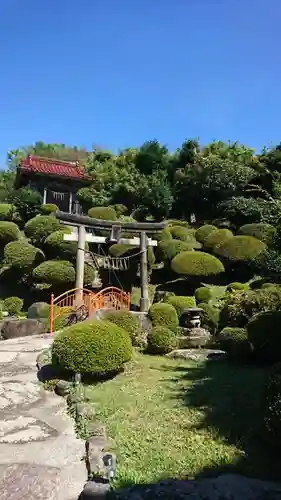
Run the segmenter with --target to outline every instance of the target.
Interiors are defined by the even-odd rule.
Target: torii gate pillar
[[[147,237],[145,231],[140,231],[140,249],[141,253],[140,258],[140,271],[141,289],[140,308],[140,312],[147,312],[149,307],[148,286],[148,277],[147,254]]]

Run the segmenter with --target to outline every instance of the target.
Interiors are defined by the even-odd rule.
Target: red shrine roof
[[[59,177],[63,177],[78,180],[90,180],[90,177],[86,175],[83,168],[79,166],[78,162],[69,162],[58,160],[34,156],[29,155],[26,159],[21,161],[19,166],[20,170],[24,172],[37,173],[43,175],[51,175]]]

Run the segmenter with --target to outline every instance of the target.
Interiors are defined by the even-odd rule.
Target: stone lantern
[[[210,333],[205,329],[201,327],[201,321],[200,314],[203,310],[197,307],[184,309],[181,315],[180,320],[179,334],[178,338],[179,348],[184,349],[186,348],[203,347],[208,343],[211,337]]]

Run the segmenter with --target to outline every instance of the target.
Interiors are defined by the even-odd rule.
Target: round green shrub
[[[85,262],[84,265],[84,286],[87,287],[91,286],[95,280],[97,272],[95,268],[91,265],[89,263]]]
[[[142,347],[142,345],[139,345],[139,341],[141,338],[141,331],[137,317],[129,311],[123,310],[117,311],[111,311],[107,312],[104,318],[105,320],[115,324],[120,327],[121,327],[129,333],[133,346]]]
[[[128,208],[123,204],[115,204],[112,208],[114,209],[116,213],[118,218],[121,216],[126,216],[124,215],[128,212]]]
[[[13,222],[4,221],[0,221],[0,245],[3,246],[12,241],[18,240],[20,237],[20,231],[17,225]]]
[[[12,216],[13,205],[11,204],[7,204],[1,203],[0,206],[0,220],[2,221],[6,221],[11,220]]]
[[[54,204],[48,203],[50,204],[42,204],[40,208],[42,215],[48,215],[53,213],[56,212],[56,211],[58,207]]]
[[[18,315],[20,312],[23,306],[23,301],[21,298],[17,297],[9,297],[5,299],[3,305],[3,309],[9,313],[9,315]]]
[[[88,215],[92,218],[97,219],[117,221],[117,215],[115,209],[112,207],[93,207],[88,211]]]
[[[247,331],[245,328],[231,327],[226,327],[219,333],[219,344],[221,349],[225,351],[230,359],[243,361],[249,359],[251,353],[251,349],[249,341],[247,335]]]
[[[40,319],[44,318],[44,319],[49,317],[50,307],[48,303],[44,302],[35,302],[28,308],[27,317],[27,318],[32,319]]]
[[[164,303],[167,303],[173,306],[177,313],[179,319],[184,309],[196,307],[196,302],[195,297],[189,296],[185,296],[167,295],[164,299]]]
[[[280,448],[281,438],[281,362],[275,364],[270,371],[267,382],[265,387],[263,404],[264,424],[265,436],[268,442],[275,447]]]
[[[69,370],[75,373],[88,373],[100,375],[118,371],[122,368],[123,364],[131,359],[132,351],[132,346],[129,334],[122,328],[110,322],[95,320],[95,321],[71,326],[64,329],[54,338],[52,349],[52,359],[54,364],[59,366],[64,369]]]
[[[208,303],[200,303],[200,307],[201,311],[200,315],[201,319],[201,326],[209,330],[213,334],[215,334],[217,330],[219,324],[220,316],[220,310],[216,307]]]
[[[275,288],[278,290],[280,290],[280,285],[279,285],[276,283],[263,283],[260,288],[262,289]]]
[[[218,229],[215,231],[213,231],[205,238],[204,243],[204,248],[211,250],[215,247],[219,247],[222,243],[229,239],[233,237],[233,233],[228,229]]]
[[[182,226],[180,227],[190,228],[189,222],[184,220],[178,219],[170,219],[167,221],[168,227],[175,226]]]
[[[273,225],[265,223],[254,223],[250,224],[245,224],[244,226],[240,227],[239,232],[241,235],[245,235],[254,237],[265,243],[269,246],[273,245],[276,237],[277,231],[275,227]]]
[[[7,244],[4,249],[4,254],[5,262],[10,266],[22,271],[27,271],[31,270],[38,265],[44,261],[45,257],[43,252],[39,249],[30,244],[23,240],[16,240],[18,241],[13,241]]]
[[[196,231],[195,236],[197,240],[198,241],[203,244],[208,236],[214,231],[217,231],[218,228],[216,226],[208,224],[202,226]]]
[[[174,257],[171,263],[172,270],[177,273],[184,276],[205,277],[210,276],[214,276],[224,272],[224,267],[221,261],[218,260],[215,256],[202,252],[184,251]]]
[[[71,234],[72,232],[71,228],[67,226],[61,226],[61,229],[52,233],[45,239],[44,244],[48,257],[53,258],[57,257],[59,255],[62,259],[66,259],[76,257],[77,251],[78,243],[74,241],[64,241],[64,234]],[[87,242],[85,244],[85,250],[88,250],[89,246]]]
[[[38,282],[52,284],[50,285],[71,284],[75,282],[75,271],[74,267],[71,262],[67,261],[54,260],[50,260],[42,263],[34,269],[32,275],[34,280]]]
[[[159,302],[161,303],[156,303],[152,305],[149,311],[149,317],[151,320],[153,326],[164,326],[173,331],[175,333],[179,324],[179,321],[177,313],[175,309],[171,304],[167,303]]]
[[[268,362],[276,362],[281,360],[281,337],[280,333],[281,327],[281,311],[265,311],[267,312],[262,312],[255,315],[250,319],[247,325],[248,338],[253,347],[255,356],[259,359]]]
[[[154,354],[166,354],[170,352],[177,347],[177,339],[175,333],[164,326],[157,326],[152,329],[149,333],[147,339],[147,352]]]
[[[161,241],[158,246],[161,260],[166,261],[170,261],[177,255],[182,252],[187,251],[193,250],[198,245],[202,245],[194,239],[192,242],[181,241],[179,240],[169,240],[171,241],[165,240],[167,241]]]
[[[195,238],[195,232],[193,229],[189,229],[185,227],[179,226],[171,226],[169,229],[173,239],[184,241],[194,240]]]
[[[248,261],[254,259],[266,249],[266,245],[261,241],[251,236],[234,236],[223,242],[220,246],[214,247],[214,253],[229,260],[234,261]]]
[[[38,215],[27,222],[24,227],[24,231],[27,237],[31,239],[35,243],[39,244],[45,241],[46,237],[47,237],[52,233],[61,229],[61,225],[59,220],[54,217],[43,215]]]
[[[206,287],[199,287],[195,292],[195,298],[198,304],[199,303],[207,303],[211,300],[212,296],[212,292],[211,292],[210,288]]]
[[[231,291],[231,292],[236,290],[239,291],[248,290],[250,288],[248,283],[233,282],[229,284],[226,289],[227,291]]]

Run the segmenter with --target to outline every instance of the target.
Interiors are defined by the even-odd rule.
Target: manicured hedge
[[[170,352],[177,347],[177,339],[175,333],[164,326],[157,326],[152,329],[147,338],[147,352],[154,354],[166,354]]]
[[[221,349],[225,351],[230,359],[243,361],[249,359],[251,355],[251,349],[249,341],[247,335],[247,330],[243,328],[231,327],[226,327],[219,333],[219,344]]]
[[[235,236],[223,242],[220,246],[214,247],[214,253],[219,256],[228,259],[232,261],[247,261],[255,259],[259,255],[266,249],[266,245],[261,241],[251,236]]]
[[[176,331],[179,324],[179,321],[177,313],[175,309],[172,305],[168,303],[164,303],[160,302],[161,303],[156,303],[152,305],[149,311],[149,316],[151,320],[153,326],[164,326],[173,331],[174,332]]]
[[[12,216],[13,205],[11,204],[7,204],[1,203],[0,206],[0,218],[1,222],[3,219],[4,221],[11,220]]]
[[[199,287],[195,292],[195,298],[198,303],[207,303],[211,300],[212,296],[212,292],[211,292],[210,288],[206,287]]]
[[[163,261],[171,261],[175,256],[184,251],[187,251],[192,250],[195,248],[201,247],[201,244],[195,240],[190,241],[170,240],[171,241],[165,240],[167,241],[161,241],[158,246],[160,256]]]
[[[173,239],[184,241],[187,241],[195,239],[195,231],[192,229],[191,229],[184,227],[175,225],[170,227],[169,230],[171,234]]]
[[[56,211],[58,207],[54,204],[48,203],[50,204],[42,204],[40,208],[42,215],[48,215],[53,213],[56,212]]]
[[[35,281],[40,282],[56,285],[67,284],[65,285],[71,284],[75,282],[75,271],[74,267],[71,262],[67,261],[54,260],[50,260],[44,262],[38,266],[34,269],[32,274]]]
[[[215,231],[213,231],[205,238],[204,243],[204,248],[211,250],[215,247],[219,246],[228,239],[233,237],[233,233],[228,229],[218,229]]]
[[[185,276],[204,277],[217,275],[224,272],[224,267],[221,261],[218,260],[215,256],[202,252],[184,251],[172,259],[171,265],[172,269],[178,274]]]
[[[118,311],[111,311],[107,312],[104,318],[105,320],[109,321],[126,330],[129,334],[133,345],[139,347],[139,340],[141,337],[141,331],[139,325],[138,319],[134,314],[129,311],[123,310]]]
[[[64,241],[64,234],[71,234],[72,230],[68,226],[64,226],[59,230],[52,233],[46,238],[44,243],[44,247],[46,247],[46,252],[49,257],[54,258],[58,256],[65,258],[72,258],[76,256],[77,252],[78,243],[74,241]],[[87,242],[85,244],[85,249],[88,250],[89,246]]]
[[[123,364],[131,359],[132,351],[132,346],[129,334],[122,328],[110,322],[95,320],[96,321],[71,326],[64,329],[54,338],[52,349],[52,359],[54,364],[71,371],[75,373],[90,373],[100,375],[121,370]]]
[[[196,231],[195,236],[197,240],[198,241],[203,244],[208,236],[212,233],[211,232],[218,230],[218,229],[216,226],[208,224],[202,226]]]
[[[59,220],[54,217],[39,215],[29,220],[25,225],[24,230],[27,237],[31,239],[33,243],[39,244],[45,241],[46,238],[52,233],[61,229],[61,225]]]
[[[117,215],[115,209],[112,207],[93,207],[88,211],[88,215],[93,218],[95,219],[110,220],[114,221],[117,220]]]
[[[160,242],[161,241],[171,241],[173,238],[168,227],[165,227],[163,230],[158,233],[157,232],[154,236],[154,240],[155,239]]]
[[[13,222],[4,221],[0,221],[0,244],[3,248],[6,244],[12,241],[18,240],[20,236],[20,231],[17,225]]]
[[[164,299],[164,303],[167,303],[173,306],[177,313],[179,319],[184,309],[189,308],[196,307],[196,302],[195,297],[189,296],[185,296],[167,295]]]
[[[23,306],[23,302],[24,303],[22,299],[18,297],[9,297],[5,299],[3,305],[3,310],[8,312],[10,316],[11,315],[18,315],[20,312]]]
[[[10,266],[16,268],[20,271],[30,271],[44,261],[45,257],[43,252],[39,249],[30,244],[23,240],[16,240],[18,241],[13,241],[7,244],[4,249],[4,254],[5,262]]]
[[[273,362],[281,361],[281,311],[265,311],[267,312],[262,312],[255,315],[250,319],[247,326],[248,338],[254,349],[255,356],[264,361]]]
[[[239,232],[241,235],[245,235],[252,236],[262,241],[268,245],[269,246],[273,245],[276,235],[276,228],[270,224],[264,223],[254,223],[250,224],[245,224],[244,226],[240,227]]]

